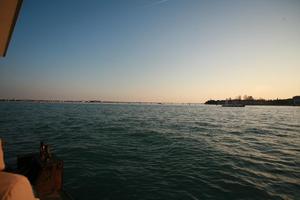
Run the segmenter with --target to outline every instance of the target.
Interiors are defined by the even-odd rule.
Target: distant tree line
[[[229,104],[234,104],[253,105],[281,105],[292,106],[294,105],[294,101],[292,98],[284,99],[274,99],[268,100],[261,98],[256,99],[252,96],[251,96],[244,95],[242,99],[241,95],[240,95],[235,98],[228,98],[224,100],[209,100],[205,102],[205,104],[218,105],[222,105],[226,103]]]

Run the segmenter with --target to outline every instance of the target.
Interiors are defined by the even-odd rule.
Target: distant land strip
[[[16,99],[13,98],[9,99],[0,99],[0,102],[23,102],[42,103],[81,103],[100,104],[155,104],[159,105],[166,104],[180,104],[185,105],[200,104],[204,104],[202,103],[182,103],[164,102],[152,102],[134,101],[116,101],[98,100],[47,100],[43,99],[39,100],[35,99]]]
[[[228,98],[224,100],[212,100],[212,99],[205,102],[204,104],[209,105],[221,105],[228,104],[251,105],[262,105],[283,106],[300,106],[300,94],[299,96],[295,96],[291,98],[285,99],[272,99],[268,100],[260,98],[259,99],[255,99],[251,96],[246,96],[246,94],[243,98],[239,97],[233,99],[229,98]],[[39,100],[35,99],[15,99],[13,98],[5,99],[1,98],[0,102],[21,102],[44,103],[79,103],[102,104],[155,104],[159,105],[166,104],[175,104],[188,105],[192,105],[203,104],[201,103],[184,103],[162,102],[154,102],[132,101],[118,101],[96,100],[47,100],[43,99]]]
[[[251,96],[245,96],[242,100],[241,97],[240,97],[233,99],[229,98],[225,100],[209,100],[205,102],[205,104],[212,105],[219,105],[230,104],[249,105],[263,105],[282,106],[300,106],[300,96],[295,96],[291,98],[285,99],[276,99],[266,100],[261,98],[259,99],[255,99]]]

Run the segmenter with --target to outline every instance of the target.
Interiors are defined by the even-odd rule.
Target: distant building
[[[300,106],[300,96],[295,96],[294,95],[293,100],[294,105]]]

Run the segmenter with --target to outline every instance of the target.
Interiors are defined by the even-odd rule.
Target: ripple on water
[[[5,103],[0,102],[0,136],[7,140],[6,153],[6,158],[11,162],[17,154],[31,152],[37,149],[40,140],[45,140],[64,161],[65,167],[65,186],[76,199],[156,199],[285,199],[300,199],[299,193],[300,189],[300,110],[294,107],[263,107],[251,106],[239,109],[224,108],[217,106],[144,105],[61,104]]]

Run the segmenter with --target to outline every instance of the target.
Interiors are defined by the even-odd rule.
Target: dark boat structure
[[[42,200],[72,200],[73,198],[64,190],[63,185],[63,176],[64,162],[53,154],[50,153],[49,146],[41,142],[40,147],[40,152],[23,155],[18,156],[17,161],[17,169],[15,173],[21,174],[28,178],[31,184],[36,197]]]

